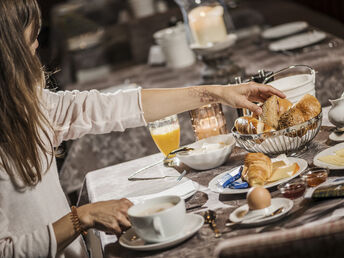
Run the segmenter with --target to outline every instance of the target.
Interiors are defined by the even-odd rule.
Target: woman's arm
[[[127,217],[127,209],[132,206],[132,203],[126,199],[122,199],[120,200],[115,200],[93,203],[78,207],[77,210],[78,216],[81,223],[82,230],[86,230],[91,228],[95,228],[99,230],[118,235],[120,235],[123,230],[129,228],[131,225]],[[53,224],[57,246],[57,252],[61,251],[73,241],[80,233],[76,232],[70,214],[67,214]]]
[[[194,109],[207,104],[216,103],[220,103],[238,108],[247,108],[257,114],[261,114],[261,108],[251,101],[263,102],[272,95],[276,95],[283,98],[286,96],[283,93],[270,86],[254,83],[250,83],[238,85],[219,86],[195,86],[183,88],[167,89],[143,89],[141,95],[144,116],[147,122],[151,122],[170,115],[175,114]]]

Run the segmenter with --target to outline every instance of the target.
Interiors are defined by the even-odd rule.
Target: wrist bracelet
[[[74,206],[72,206],[70,216],[71,214],[71,220],[73,224],[74,229],[77,234],[83,234],[81,235],[85,236],[87,235],[87,231],[86,231],[82,228],[80,220],[77,212],[77,208]]]

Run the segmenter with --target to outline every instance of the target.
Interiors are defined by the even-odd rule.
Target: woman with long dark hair
[[[40,12],[36,0],[0,0],[0,187],[0,257],[87,257],[87,253],[80,234],[86,230],[92,228],[119,235],[123,229],[130,227],[126,212],[132,204],[126,199],[94,203],[71,209],[60,186],[54,155],[54,147],[58,146],[62,141],[77,138],[89,133],[106,133],[112,131],[122,131],[126,128],[142,126],[149,122],[210,103],[218,102],[232,106],[248,108],[259,115],[261,109],[250,101],[263,101],[273,94],[285,97],[282,93],[270,87],[256,84],[246,84],[238,86],[200,86],[174,89],[130,90],[107,94],[102,94],[97,91],[77,92],[51,92],[45,88],[44,72],[35,51],[38,46],[37,38],[40,28]]]

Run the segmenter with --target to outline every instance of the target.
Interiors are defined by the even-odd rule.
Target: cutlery
[[[183,148],[175,150],[171,152],[163,159],[155,162],[138,170],[130,175],[128,178],[129,181],[142,180],[150,180],[151,178],[144,179],[134,179],[134,177],[143,171],[147,169],[155,166],[163,162],[167,161],[172,158],[171,156],[177,153],[182,152],[187,152],[195,149],[188,147],[183,147]],[[154,179],[156,179],[157,178],[152,178]]]
[[[205,223],[208,224],[209,224],[210,228],[214,231],[215,237],[216,238],[218,238],[222,236],[222,235],[218,228],[217,229],[216,220],[216,215],[215,211],[209,210],[210,211],[206,211],[204,215]]]
[[[140,169],[135,172],[128,177],[128,180],[131,181],[136,180],[132,178],[134,177],[138,174],[147,169],[157,165],[164,161],[164,159],[163,159],[161,160],[160,160],[151,164]]]
[[[198,204],[196,205],[190,206],[186,208],[186,211],[194,210],[200,208],[204,209],[208,207],[206,206],[203,207],[203,204]]]
[[[177,179],[177,182],[181,181],[181,179],[186,175],[186,171],[185,169]]]
[[[259,215],[251,217],[247,219],[244,219],[238,222],[234,222],[226,223],[225,226],[229,227],[235,225],[240,224],[244,222],[250,222],[259,219],[267,218],[268,217],[272,217],[281,213],[284,211],[284,207],[280,207],[271,213],[266,215]]]

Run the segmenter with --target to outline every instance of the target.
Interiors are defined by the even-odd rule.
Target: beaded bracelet
[[[73,224],[75,232],[78,234],[83,234],[81,235],[85,236],[87,235],[87,231],[83,230],[81,224],[77,211],[77,208],[74,206],[72,206],[70,216],[71,214],[71,220]]]

